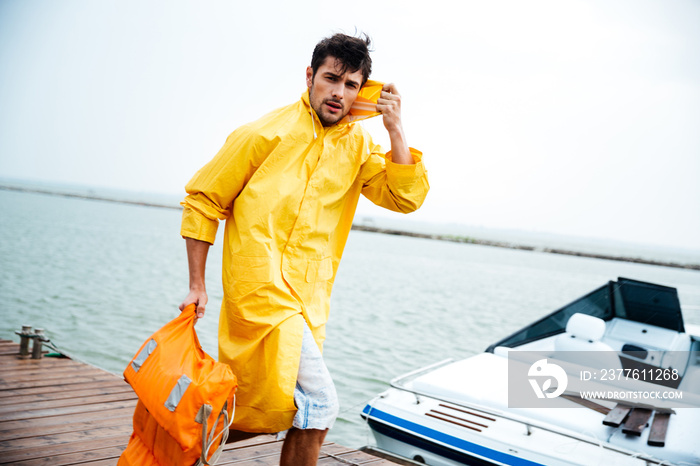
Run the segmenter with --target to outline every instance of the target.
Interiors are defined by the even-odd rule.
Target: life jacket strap
[[[201,457],[194,466],[208,466],[215,465],[223,450],[229,435],[229,428],[233,420],[233,415],[229,423],[228,404],[227,400],[223,406],[212,427],[208,438],[207,439],[208,423],[208,419],[213,409],[211,405],[204,404],[198,412],[195,421],[202,424],[202,449]],[[210,447],[220,434],[222,437],[219,447],[212,455],[211,459],[207,460]],[[223,428],[221,432],[215,436],[217,426],[221,418],[223,418]],[[234,410],[235,408],[235,394],[234,396]]]

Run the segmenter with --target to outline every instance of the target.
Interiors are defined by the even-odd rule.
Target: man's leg
[[[293,426],[286,434],[281,454],[280,466],[312,466],[316,465],[322,444],[328,431],[333,424],[338,413],[338,401],[335,387],[323,360],[321,353],[307,325],[305,325],[300,364],[294,398],[297,411],[293,421]]]
[[[308,429],[302,429],[292,428],[288,432],[283,445],[280,461],[280,466],[316,466],[321,448],[328,430]]]

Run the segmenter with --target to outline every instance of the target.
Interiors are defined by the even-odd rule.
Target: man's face
[[[324,126],[330,126],[339,122],[349,111],[354,102],[361,87],[363,76],[361,71],[349,72],[342,73],[342,64],[334,57],[328,55],[314,76],[312,68],[308,67],[306,72],[310,103]]]

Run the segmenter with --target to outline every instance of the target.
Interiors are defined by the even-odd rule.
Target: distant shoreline
[[[700,264],[688,264],[666,261],[661,261],[641,258],[592,253],[557,248],[539,247],[498,241],[494,241],[462,236],[422,233],[363,225],[353,224],[352,229],[359,231],[411,237],[468,244],[472,244],[510,249],[566,255],[590,258],[634,263],[700,271]],[[180,210],[181,206],[133,200],[109,198],[95,195],[55,191],[44,189],[4,185],[0,185],[0,189],[5,190],[50,195],[89,200],[109,202],[139,206]]]
[[[685,264],[667,261],[660,261],[635,257],[618,256],[577,251],[555,248],[540,247],[487,240],[461,236],[418,233],[408,231],[388,229],[378,227],[359,225],[354,224],[352,229],[362,231],[394,235],[406,236],[436,240],[496,247],[519,250],[557,254],[591,258],[643,264],[694,270],[700,270],[700,264]]]
[[[0,185],[0,189],[4,190],[31,193],[58,196],[88,200],[100,201],[141,206],[172,209],[177,210],[182,208],[178,205],[161,204],[157,203],[122,199],[109,198],[95,195],[55,191],[45,189],[24,187],[3,185]]]

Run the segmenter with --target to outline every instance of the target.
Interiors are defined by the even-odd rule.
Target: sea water
[[[400,374],[448,358],[461,358],[481,352],[492,343],[607,282],[620,276],[677,287],[687,323],[700,324],[700,272],[688,270],[353,231],[350,235],[334,287],[324,355],[337,386],[341,404],[341,414],[328,439],[352,448],[371,443],[371,435],[358,414],[366,402],[387,388],[389,380]],[[180,212],[176,210],[0,190],[0,338],[17,340],[14,331],[25,325],[44,328],[53,343],[71,356],[119,375],[144,340],[179,312],[177,307],[187,293],[187,264],[184,242],[179,235]],[[207,272],[209,299],[206,316],[196,326],[204,350],[216,357],[218,313],[223,294],[221,284],[221,237],[210,251]],[[488,374],[473,374],[489,384]]]

